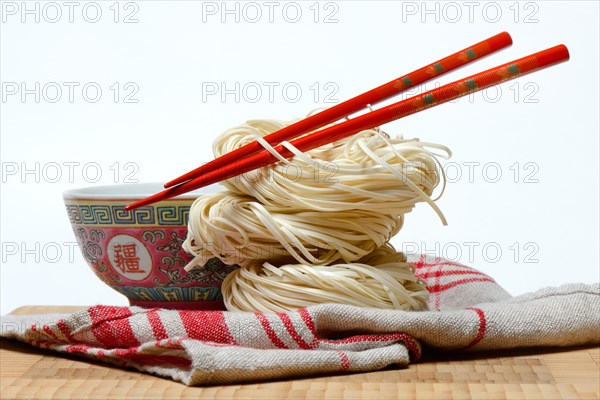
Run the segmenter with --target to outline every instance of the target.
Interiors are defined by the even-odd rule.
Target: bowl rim
[[[137,200],[145,198],[164,189],[163,184],[159,182],[143,182],[139,183],[126,183],[106,185],[96,185],[69,189],[62,192],[63,200]],[[180,195],[168,200],[168,201],[177,200],[192,200],[204,194],[215,193],[221,190],[222,186],[215,184]]]

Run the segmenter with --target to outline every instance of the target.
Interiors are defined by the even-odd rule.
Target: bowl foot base
[[[165,309],[188,310],[214,310],[225,311],[226,309],[222,300],[210,301],[149,301],[129,300],[130,306],[137,306],[147,308],[161,308]]]

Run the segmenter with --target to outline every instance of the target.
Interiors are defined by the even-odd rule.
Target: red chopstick
[[[326,128],[289,142],[302,152],[339,140],[366,129],[370,129],[421,111],[520,76],[555,64],[569,59],[568,49],[563,44],[541,51],[445,85],[435,89],[349,120]],[[244,173],[280,161],[268,151],[263,151],[209,173],[126,206],[127,211],[133,209],[182,194]],[[273,148],[284,158],[292,158],[294,154],[281,144]]]
[[[308,132],[315,130],[363,109],[369,105],[373,105],[390,98],[414,86],[419,85],[471,62],[479,59],[512,44],[512,39],[507,32],[503,32],[428,65],[337,105],[306,118],[264,137],[267,142],[274,146],[285,140],[290,140]],[[165,188],[171,187],[218,169],[237,161],[249,155],[264,150],[258,142],[254,141],[228,153],[181,176],[164,184]]]

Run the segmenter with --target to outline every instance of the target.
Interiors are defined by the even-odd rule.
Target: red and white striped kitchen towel
[[[21,316],[4,316],[1,320],[1,336],[20,340],[36,346],[126,366],[193,385],[236,382],[337,372],[377,370],[392,364],[405,365],[421,356],[421,344],[443,351],[465,351],[536,346],[564,346],[600,343],[600,284],[568,284],[516,297],[512,297],[488,276],[476,270],[459,264],[422,256],[413,259],[419,277],[426,281],[430,296],[428,311],[414,312],[395,311],[327,304],[287,313],[277,314],[209,311],[181,311],[98,305],[76,313]]]

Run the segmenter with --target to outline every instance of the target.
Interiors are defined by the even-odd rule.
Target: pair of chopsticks
[[[508,32],[502,32],[483,41],[344,102],[306,118],[264,137],[284,159],[291,158],[295,155],[280,143],[287,140],[300,151],[304,152],[320,146],[334,142],[367,129],[371,129],[381,125],[484,89],[569,59],[568,49],[562,44],[501,65],[442,86],[438,88],[320,130],[317,129],[407,90],[506,47],[513,43]],[[127,211],[163,200],[278,162],[278,158],[263,148],[259,143],[255,141],[228,153],[165,184],[166,190],[126,206]],[[304,136],[300,136],[310,131],[316,131]]]

